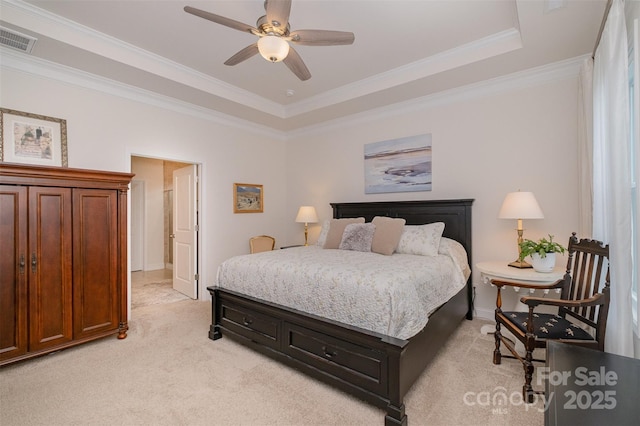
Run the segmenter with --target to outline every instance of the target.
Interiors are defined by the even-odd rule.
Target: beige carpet
[[[36,425],[383,425],[384,412],[241,346],[226,338],[213,342],[207,338],[210,316],[210,303],[185,300],[173,303],[146,305],[133,310],[128,338],[121,341],[109,338],[0,369],[0,422],[1,426]],[[410,425],[543,425],[541,405],[530,407],[518,403],[522,384],[522,368],[518,362],[506,359],[500,367],[492,364],[493,337],[479,333],[485,321],[465,321],[429,368],[416,383],[405,400]],[[492,396],[506,392],[516,404],[491,405]]]
[[[164,280],[148,282],[141,282],[137,284],[132,284],[132,294],[131,298],[132,302],[132,309],[155,304],[170,303],[183,300],[187,300],[190,298],[172,288],[173,279],[165,279]]]

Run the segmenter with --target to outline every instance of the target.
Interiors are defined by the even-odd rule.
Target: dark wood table
[[[545,400],[548,407],[545,411],[545,425],[578,425],[582,426],[591,425],[631,425],[636,426],[640,424],[640,360],[557,342],[551,341],[547,343],[546,374]]]

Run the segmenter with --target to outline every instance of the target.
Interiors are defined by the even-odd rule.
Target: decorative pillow
[[[371,251],[377,253],[385,255],[392,255],[397,247],[404,229],[406,219],[375,216],[372,221],[375,226],[375,231],[371,247]]]
[[[344,230],[340,244],[338,249],[345,250],[350,250],[364,252],[371,252],[372,242],[376,228],[376,226],[372,223],[353,223],[347,225]]]
[[[329,249],[338,249],[342,238],[343,232],[346,226],[353,223],[364,223],[365,221],[364,217],[357,218],[331,219],[330,223],[329,228],[325,242],[322,248]]]
[[[330,226],[330,219],[325,219],[322,224],[321,230],[317,240],[316,245],[320,247],[323,247],[326,241],[327,236]]]
[[[436,256],[438,253],[440,242],[444,228],[444,223],[439,222],[423,225],[405,225],[404,229],[397,247],[396,252],[404,254],[408,254]]]

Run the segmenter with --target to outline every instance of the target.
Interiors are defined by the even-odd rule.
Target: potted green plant
[[[549,234],[548,238],[542,238],[536,241],[527,239],[519,244],[520,251],[519,260],[522,261],[527,257],[531,257],[533,269],[539,272],[550,272],[554,269],[556,260],[555,254],[558,253],[564,254],[566,249],[560,244],[553,241],[553,236]]]

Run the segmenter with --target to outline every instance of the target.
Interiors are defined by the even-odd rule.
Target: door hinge
[[[197,282],[199,279],[199,274],[195,274],[194,277],[194,278]]]
[[[199,225],[195,225],[194,229],[195,229],[196,232],[199,232]]]

